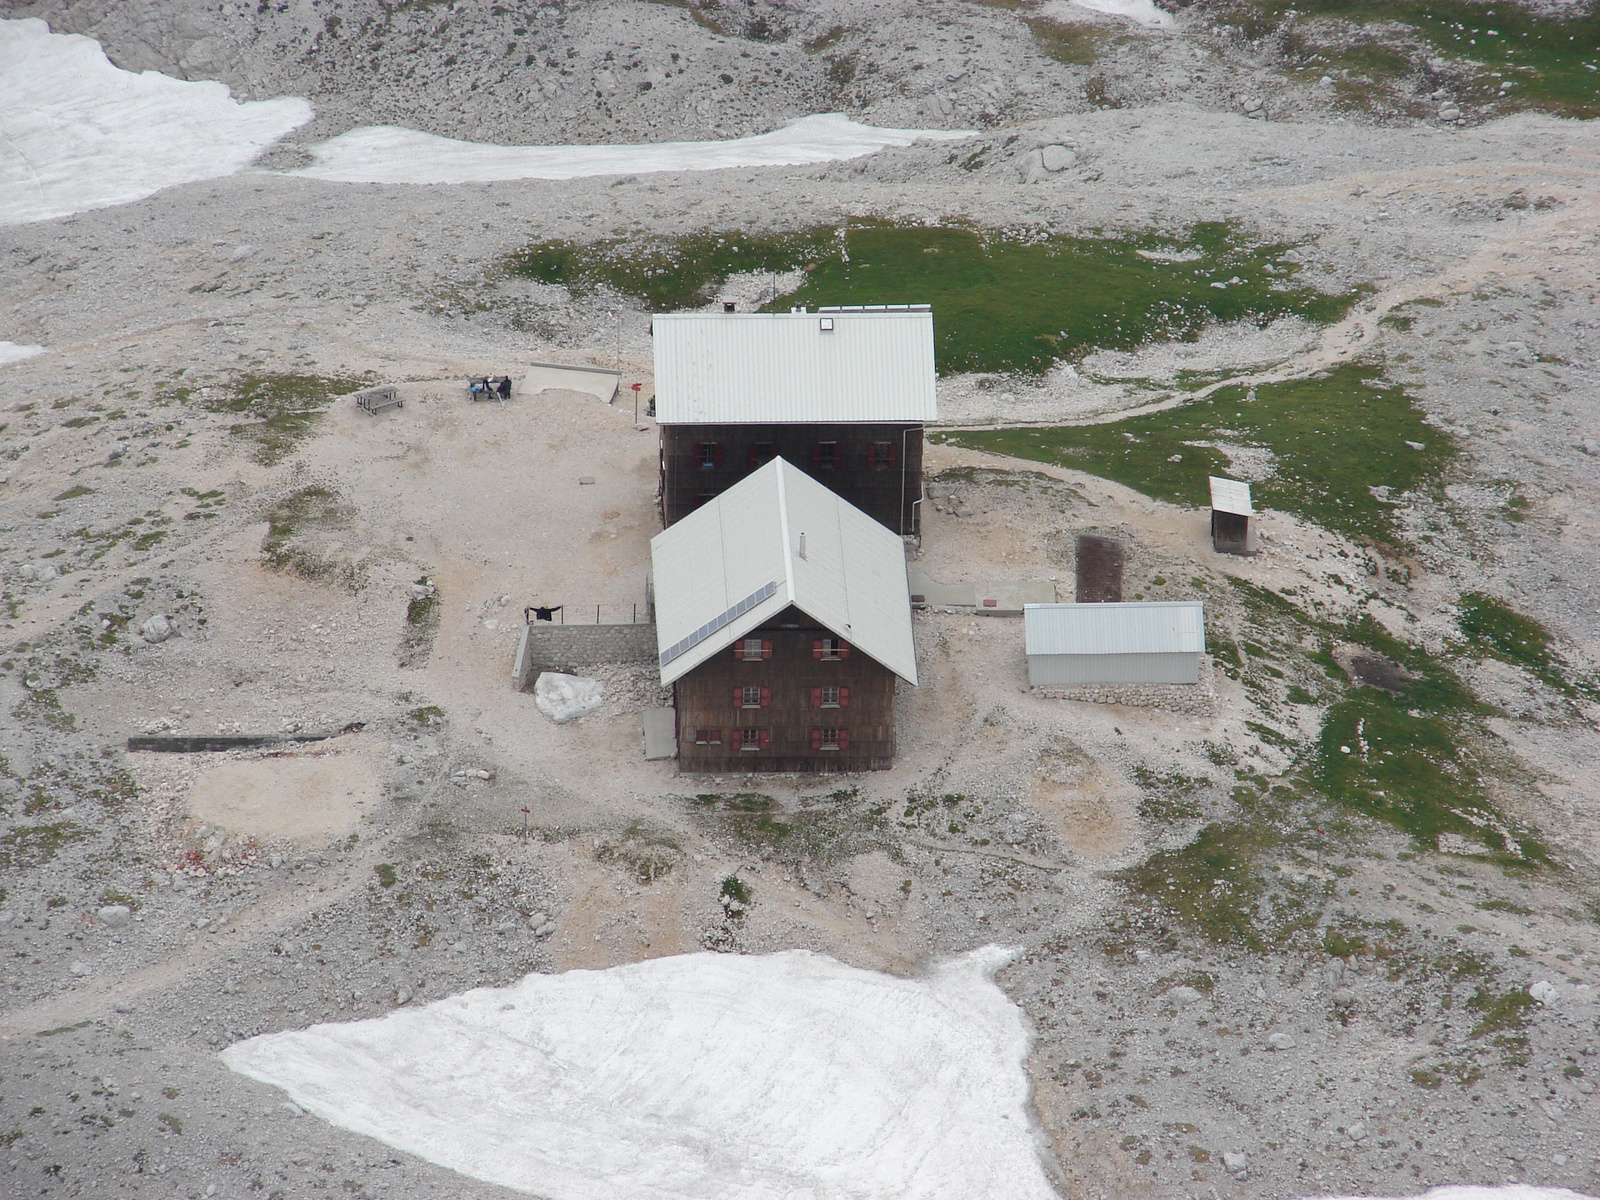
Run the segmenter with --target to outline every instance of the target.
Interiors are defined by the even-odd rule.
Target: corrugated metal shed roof
[[[1209,476],[1211,507],[1214,510],[1247,517],[1254,515],[1249,483],[1219,477]]]
[[[1205,651],[1203,602],[1197,601],[1064,604],[1028,604],[1024,610],[1025,642],[1027,655],[1091,654],[1198,653]]]
[[[782,459],[773,460],[652,539],[651,548],[661,679],[668,685],[793,603],[823,626],[914,685],[917,676],[903,543],[894,533]]]
[[[936,418],[933,319],[927,307],[897,310],[835,310],[763,314],[675,313],[653,318],[656,420],[665,424],[828,423],[931,422]]]

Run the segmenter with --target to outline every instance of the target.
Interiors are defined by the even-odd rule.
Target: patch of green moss
[[[285,498],[266,513],[268,529],[262,544],[262,552],[267,563],[275,569],[295,572],[310,580],[325,582],[349,577],[349,569],[327,559],[315,550],[308,535],[347,524],[354,511],[332,490],[317,485],[300,489]]]
[[[1581,693],[1600,700],[1600,689],[1594,680],[1573,680],[1565,663],[1554,649],[1554,636],[1539,622],[1480,592],[1468,592],[1461,597],[1457,609],[1457,623],[1469,646],[1478,652],[1521,667],[1550,686],[1568,695]]]
[[[800,306],[930,303],[937,314],[935,360],[940,372],[1011,371],[1038,373],[1097,348],[1131,348],[1160,338],[1193,338],[1209,323],[1239,321],[1265,322],[1292,314],[1314,321],[1334,321],[1347,311],[1354,295],[1332,296],[1293,282],[1300,265],[1287,256],[1289,245],[1253,243],[1231,223],[1202,223],[1176,234],[1150,232],[1100,237],[1017,233],[976,228],[907,226],[869,220],[846,228],[825,226],[774,234],[704,232],[680,238],[537,243],[507,257],[504,269],[582,294],[606,287],[633,298],[655,311],[695,307],[712,300],[715,288],[733,273],[805,271],[800,288],[771,300],[769,312]]]
[[[1576,6],[1558,16],[1512,4],[1458,0],[1251,0],[1250,5],[1222,4],[1211,9],[1212,21],[1237,23],[1257,37],[1275,28],[1286,28],[1284,46],[1291,65],[1320,73],[1330,67],[1352,71],[1378,83],[1406,76],[1420,84],[1436,77],[1430,60],[1445,59],[1454,77],[1466,86],[1452,88],[1452,95],[1464,105],[1494,103],[1503,111],[1533,108],[1579,118],[1600,117],[1600,10],[1593,5]],[[1502,77],[1516,85],[1503,97],[1497,88]],[[1410,30],[1410,36],[1393,31],[1397,24]],[[1384,30],[1381,36],[1366,29],[1377,26]]]
[[[89,836],[89,830],[68,822],[58,824],[21,826],[10,829],[0,836],[0,870],[25,869],[43,865],[53,860],[63,845]]]
[[[771,797],[758,793],[703,793],[688,799],[690,815],[706,832],[725,838],[766,859],[791,864],[813,861],[832,861],[886,846],[885,807],[865,802],[853,787],[806,800],[787,811]]]
[[[313,429],[323,413],[336,397],[361,389],[371,381],[367,376],[321,376],[299,373],[266,373],[249,375],[187,391],[185,398],[212,412],[231,413],[249,418],[229,427],[231,435],[254,444],[253,457],[262,465],[273,465],[286,457]]]

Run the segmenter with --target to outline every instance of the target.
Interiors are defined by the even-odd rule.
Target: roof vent
[[[819,329],[823,332],[832,332],[834,329],[834,319],[831,317],[821,317],[819,320]]]
[[[807,558],[806,545],[806,533],[800,532],[798,540],[798,557],[803,560]]]

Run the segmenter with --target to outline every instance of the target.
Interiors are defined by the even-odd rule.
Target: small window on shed
[[[695,737],[695,745],[721,745],[721,729],[697,729]]]
[[[775,458],[775,443],[768,442],[766,443],[754,443],[750,445],[748,453],[748,464],[751,469],[761,466]]]
[[[813,640],[813,658],[822,661],[837,661],[849,658],[850,648],[848,644],[837,638],[822,638]]]
[[[705,470],[712,470],[719,469],[723,464],[723,450],[720,443],[710,442],[705,442],[696,444],[696,460],[700,469]]]
[[[842,462],[841,445],[836,441],[814,443],[812,454],[812,464],[814,469],[823,470],[833,470],[838,468]]]
[[[878,470],[888,470],[894,468],[896,464],[896,444],[891,441],[879,441],[870,444],[868,452],[868,461],[869,469]]]

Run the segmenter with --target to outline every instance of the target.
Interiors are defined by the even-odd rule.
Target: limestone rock
[[[132,922],[132,911],[127,905],[108,905],[98,909],[97,920],[108,928],[119,929],[127,927]]]
[[[140,627],[141,637],[147,642],[154,644],[163,642],[172,636],[175,630],[169,618],[162,613],[145,620]]]

